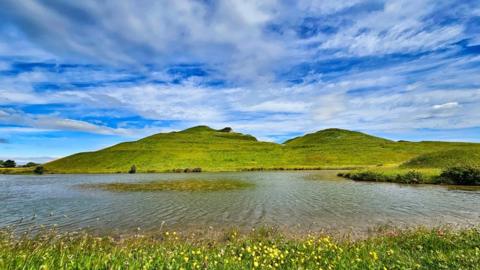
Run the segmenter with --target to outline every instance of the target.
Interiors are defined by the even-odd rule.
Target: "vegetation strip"
[[[254,187],[253,183],[237,180],[230,179],[220,180],[198,180],[193,179],[189,180],[177,180],[161,181],[138,183],[115,183],[93,184],[84,184],[79,186],[83,188],[95,188],[110,191],[122,192],[137,191],[186,191],[190,192],[199,191],[209,191],[232,190]]]
[[[209,240],[197,241],[193,238],[187,239],[181,238],[174,232],[166,232],[156,238],[136,236],[118,240],[108,237],[96,237],[85,233],[60,235],[54,232],[45,232],[34,237],[24,236],[19,238],[7,232],[0,232],[0,269],[477,269],[480,264],[480,231],[476,229],[466,229],[458,231],[418,229],[383,235],[357,241],[337,240],[328,236],[309,236],[299,239],[292,239],[266,231],[261,231],[240,237],[235,231],[227,235],[223,241]]]
[[[480,185],[480,168],[469,166],[457,166],[451,167],[442,170],[436,169],[398,169],[394,168],[386,169],[370,169],[338,173],[338,176],[347,178],[358,181],[387,182],[391,182],[409,184],[438,184],[461,185]]]

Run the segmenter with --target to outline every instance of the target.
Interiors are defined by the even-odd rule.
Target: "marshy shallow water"
[[[243,230],[266,225],[292,231],[316,231],[321,230],[358,232],[385,225],[398,227],[423,225],[430,226],[448,225],[467,226],[480,224],[480,189],[465,190],[442,186],[417,186],[382,183],[355,182],[336,177],[336,171],[300,171],[296,172],[243,172],[186,174],[58,175],[0,175],[0,227],[12,226],[19,232],[44,225],[49,226],[56,224],[60,230],[68,231],[88,228],[98,233],[110,232],[123,233],[136,232],[140,227],[142,231],[153,231],[166,228],[178,230],[236,227]],[[253,188],[233,190],[188,192],[170,191],[134,192],[115,192],[98,189],[81,189],[78,185],[120,182],[136,183],[141,182],[183,180],[187,179],[220,180],[230,179],[253,183]]]

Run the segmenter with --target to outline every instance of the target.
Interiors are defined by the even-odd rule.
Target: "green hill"
[[[445,168],[455,166],[464,165],[468,165],[480,167],[480,149],[476,148],[471,149],[458,149],[442,151],[434,152],[421,155],[410,160],[402,164],[400,167],[405,168]]]
[[[277,144],[257,141],[255,137],[238,133],[218,131],[205,126],[198,126],[178,132],[161,133],[132,142],[126,142],[95,152],[79,153],[45,164],[45,169],[50,172],[65,172],[69,173],[82,172],[127,172],[133,164],[137,167],[139,172],[159,172],[190,168],[200,168],[207,171],[222,171],[264,166],[271,167],[283,154],[281,147]]]
[[[397,142],[358,132],[339,129],[327,129],[289,140],[282,144],[257,141],[253,136],[234,132],[229,128],[217,130],[204,126],[198,126],[178,132],[160,133],[136,141],[122,143],[94,152],[79,153],[45,164],[46,171],[53,173],[104,173],[127,172],[132,165],[136,166],[138,172],[161,172],[177,170],[188,168],[200,168],[204,171],[230,171],[250,169],[256,169],[333,168],[398,165],[418,156],[440,151],[480,149],[480,144],[435,142]]]
[[[373,136],[359,132],[339,129],[328,129],[292,139],[285,142],[286,147],[292,156],[296,158],[295,163],[305,165],[319,165],[332,167],[339,166],[391,166],[400,164],[417,156],[436,151],[459,149],[480,149],[480,144],[466,143],[432,142],[413,142],[401,141],[397,142]]]
[[[328,144],[332,143],[336,144],[340,142],[351,144],[367,143],[370,144],[379,144],[391,142],[390,140],[385,139],[373,136],[360,132],[341,129],[331,128],[332,129],[327,129],[288,140],[284,144],[291,145],[311,145]]]

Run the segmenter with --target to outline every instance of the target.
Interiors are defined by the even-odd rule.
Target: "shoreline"
[[[367,168],[356,170],[351,170],[345,173],[341,172],[337,174],[337,176],[354,181],[361,182],[386,183],[392,183],[414,185],[436,185],[451,186],[474,187],[480,187],[480,178],[468,175],[471,171],[465,171],[465,169],[460,167],[453,167],[453,170],[463,170],[453,176],[449,175],[445,175],[447,171],[452,170],[452,168],[441,169],[437,168]],[[474,173],[480,173],[480,169],[471,167],[477,171]]]
[[[301,167],[283,168],[279,167],[271,168],[244,168],[229,170],[203,170],[200,172],[188,172],[180,171],[182,172],[175,171],[178,169],[160,170],[154,170],[138,171],[132,174],[180,174],[193,175],[201,173],[222,173],[245,172],[259,172],[263,171],[268,172],[296,171],[327,171],[356,170],[361,169],[367,167],[357,166],[352,166],[340,167],[333,166],[331,167]],[[49,172],[47,169],[43,175],[64,175],[87,174],[97,174],[101,175],[106,174],[106,175],[115,174],[131,174],[126,171],[124,172],[105,171],[85,172],[61,172],[55,171]],[[14,169],[6,169],[0,168],[0,174],[9,175],[42,175],[33,173],[33,168],[30,170],[20,170],[16,173]]]

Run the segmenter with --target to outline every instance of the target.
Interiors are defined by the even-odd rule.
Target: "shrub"
[[[480,169],[475,167],[469,166],[457,166],[451,167],[443,170],[440,176],[441,181],[445,183],[451,183],[461,185],[474,185],[480,182]]]
[[[136,166],[134,165],[132,165],[128,173],[133,174],[135,174],[137,170]]]
[[[396,178],[397,182],[409,184],[417,184],[422,183],[424,182],[424,178],[422,174],[416,171],[412,170],[413,171],[410,171],[405,174],[398,174]]]
[[[27,163],[22,167],[34,167],[39,165],[41,165],[33,162],[29,162]]]
[[[370,171],[363,171],[365,172],[360,172],[351,174],[350,177],[352,180],[361,181],[373,181],[382,182],[387,180],[385,175],[383,175],[383,174]]]
[[[44,172],[44,167],[42,166],[37,166],[34,170],[33,172],[36,174],[43,174]]]
[[[14,160],[6,160],[5,162],[4,160],[3,167],[8,168],[12,168],[16,167],[16,164]]]

